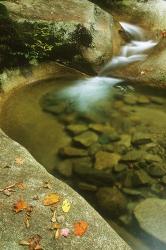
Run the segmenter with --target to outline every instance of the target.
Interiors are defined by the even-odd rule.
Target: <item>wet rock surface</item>
[[[51,91],[40,98],[39,107],[41,112],[46,115],[46,119],[52,118],[60,123],[63,130],[68,139],[56,152],[53,145],[54,160],[53,167],[54,165],[53,173],[66,182],[83,195],[96,208],[107,218],[110,218],[132,232],[134,221],[134,209],[139,203],[148,198],[152,198],[166,199],[165,187],[166,183],[165,164],[166,160],[165,155],[166,151],[166,147],[164,142],[166,137],[165,125],[166,119],[165,113],[166,103],[163,93],[157,96],[157,103],[154,102],[152,97],[156,97],[154,93],[137,89],[131,92],[129,91],[127,86],[121,86],[123,91],[114,88],[105,102],[100,102],[86,112],[79,112],[77,102],[66,98],[66,100],[57,98],[57,92],[52,89]],[[54,106],[55,108],[61,105],[61,101],[66,107],[59,112],[50,113],[47,108]],[[130,95],[135,96],[136,102],[130,104],[124,99]],[[137,101],[144,96],[144,102]],[[117,195],[118,199],[110,200]],[[145,95],[149,101],[145,101]],[[142,236],[138,233],[137,238]]]
[[[166,200],[164,200],[156,198],[150,198],[143,201],[135,207],[134,212],[134,214],[139,224],[144,231],[152,235],[159,240],[165,243],[166,243],[166,230],[165,232],[166,224],[165,214],[166,212]]]
[[[43,0],[36,0],[34,1],[24,0],[18,1],[1,1],[0,10],[2,22],[9,27],[5,31],[2,24],[0,31],[3,37],[1,47],[2,60],[0,65],[3,67],[6,66],[16,66],[28,63],[35,64],[39,61],[54,60],[79,68],[92,72],[99,67],[111,57],[113,52],[112,37],[115,33],[118,39],[119,36],[119,41],[121,40],[117,28],[115,28],[112,16],[96,5],[88,1],[74,0],[67,0],[62,4],[60,0],[55,1],[51,0],[47,3]],[[14,58],[11,62],[6,60],[11,58],[11,54]],[[103,45],[103,39],[105,42]]]
[[[1,174],[1,189],[11,186],[6,193],[1,191],[0,195],[1,213],[0,224],[2,229],[1,234],[0,249],[11,249],[16,250],[25,248],[24,244],[26,240],[32,237],[39,237],[40,241],[40,248],[51,250],[52,249],[90,249],[102,249],[104,244],[106,249],[126,250],[130,249],[116,233],[84,199],[68,186],[51,175],[30,155],[26,149],[10,139],[0,130],[0,147],[1,155],[0,160]],[[25,215],[24,210],[17,214],[13,209],[14,204],[19,200],[20,196],[29,204],[31,204],[31,217],[30,215],[27,229],[25,222]],[[56,213],[56,220],[63,228],[68,227],[70,231],[70,235],[65,238],[63,236],[56,240],[54,234],[55,234],[54,230],[50,230],[54,210]],[[72,228],[75,222],[82,220],[88,222],[88,229],[84,236],[80,237],[75,236]],[[47,195],[56,192],[61,198],[60,204],[51,206],[53,210],[51,210],[49,206],[43,206],[43,198]],[[68,199],[71,205],[71,209],[66,215],[62,209],[62,200]],[[15,185],[21,181],[22,185],[15,190]],[[9,191],[14,189],[15,192]],[[91,191],[94,190],[91,186]],[[21,241],[23,245],[20,244]]]
[[[103,106],[106,113],[103,112],[103,116],[98,114],[98,118],[96,122],[91,123],[90,114],[81,114],[81,120],[78,114],[75,118],[76,133],[66,130],[70,134],[74,144],[77,140],[77,147],[81,149],[85,147],[89,155],[89,163],[81,166],[78,161],[73,168],[73,176],[75,179],[74,185],[78,190],[85,191],[92,194],[97,200],[99,208],[107,217],[113,218],[129,228],[134,224],[134,208],[139,205],[142,200],[150,198],[160,197],[166,199],[166,194],[164,190],[164,186],[166,182],[165,177],[165,150],[160,141],[156,136],[157,131],[154,125],[146,121],[146,117],[141,116],[141,112],[145,112],[148,118],[148,110],[153,109],[155,105],[162,107],[164,112],[166,105],[163,97],[157,97],[140,93],[121,93],[116,95],[110,103],[106,102],[107,107]],[[87,137],[92,138],[96,137],[94,141],[86,143]],[[77,136],[77,127],[85,129],[86,126],[86,131],[80,131]],[[122,115],[124,121],[120,121]],[[62,114],[57,117],[59,120]],[[70,122],[67,126],[69,128]],[[85,136],[92,135],[93,132],[93,136]],[[103,121],[104,116],[105,122]]]

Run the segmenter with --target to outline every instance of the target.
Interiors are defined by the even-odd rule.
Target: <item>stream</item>
[[[148,54],[148,50],[152,49],[157,43],[153,41],[145,39],[142,30],[135,26],[124,23],[121,23],[125,30],[132,38],[130,42],[122,48],[120,55],[112,59],[101,71],[98,76],[79,79],[54,79],[37,83],[17,89],[10,93],[3,105],[0,115],[0,125],[6,134],[27,148],[32,155],[53,175],[67,183],[83,196],[115,229],[135,250],[165,250],[165,245],[145,232],[140,228],[136,219],[135,209],[140,202],[148,198],[157,198],[166,199],[166,111],[166,92],[125,82],[120,79],[115,79],[108,76],[113,68],[122,67],[134,62],[145,60]]]

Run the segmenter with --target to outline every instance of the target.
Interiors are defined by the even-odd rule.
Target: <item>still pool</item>
[[[155,250],[166,249],[163,238],[154,230],[147,229],[141,220],[150,220],[152,215],[147,204],[141,203],[145,201],[149,202],[158,198],[158,202],[166,200],[166,92],[154,89],[125,84],[118,84],[113,86],[103,78],[104,83],[99,85],[93,80],[89,85],[83,81],[71,81],[56,79],[31,85],[12,91],[4,103],[0,115],[0,124],[2,128],[10,137],[26,147],[35,158],[52,174],[66,182],[85,197],[106,219],[133,248],[137,250],[151,249]],[[162,221],[162,214],[157,213],[157,219]],[[140,218],[141,208],[144,212]]]

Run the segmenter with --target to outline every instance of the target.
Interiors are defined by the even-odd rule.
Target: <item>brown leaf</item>
[[[51,189],[51,184],[50,186],[49,182],[44,182],[44,183],[43,187],[49,189]]]
[[[26,189],[26,185],[22,182],[17,183],[16,185],[19,189],[24,190]]]
[[[30,226],[30,222],[29,221],[30,219],[27,215],[24,220],[24,221],[26,228],[29,228]]]
[[[17,213],[27,208],[28,207],[26,202],[21,198],[20,197],[20,201],[19,199],[14,205],[13,208],[16,213]]]
[[[30,225],[31,214],[33,210],[33,206],[29,205],[31,206],[29,206],[26,208],[26,212],[24,222],[27,229],[28,227],[29,229]]]
[[[60,201],[60,196],[56,193],[49,193],[51,194],[47,194],[44,199],[43,202],[44,205],[47,206],[55,204]]]
[[[52,216],[51,220],[54,224],[56,221],[56,210],[53,211],[53,216]]]
[[[32,199],[35,200],[39,200],[39,196],[37,195],[35,195],[35,197],[34,195]]]
[[[42,238],[42,237],[38,235],[35,235],[31,237],[27,240],[23,240],[19,242],[19,244],[25,246],[29,246],[29,250],[42,250],[42,248],[40,244],[40,242]]]

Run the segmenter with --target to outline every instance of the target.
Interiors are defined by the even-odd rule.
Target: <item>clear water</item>
[[[96,94],[96,88],[81,83],[64,80],[53,80],[46,82],[42,82],[16,90],[10,94],[3,106],[0,116],[0,124],[3,130],[12,138],[26,147],[37,160],[47,168],[49,172],[65,181],[84,196],[107,220],[132,247],[137,250],[144,250],[149,249],[154,250],[165,249],[166,247],[156,240],[148,236],[140,230],[132,215],[132,210],[135,204],[148,197],[157,197],[166,198],[165,184],[161,181],[164,175],[160,177],[151,176],[148,171],[149,166],[155,163],[153,159],[146,161],[146,154],[154,155],[162,160],[162,164],[166,164],[166,92],[148,88],[142,88],[138,86],[129,86],[126,84],[113,86],[109,84],[107,86],[101,84]],[[114,209],[106,205],[101,204],[104,198],[100,198],[97,194],[102,189],[104,195],[104,187],[110,188],[114,187],[119,190],[126,200],[126,209],[122,209],[120,204]],[[154,184],[131,183],[133,176],[129,181],[126,176],[131,176],[141,169],[146,172],[149,177],[154,180]],[[113,166],[103,162],[108,157],[105,155],[100,164],[96,164],[96,154],[99,152],[106,152],[120,157],[118,164],[115,159]],[[138,151],[140,150],[144,153],[143,158],[133,161],[124,161],[122,160],[125,155],[134,150]],[[64,148],[71,145],[77,149],[83,150],[85,156],[75,155],[70,156],[65,152]],[[86,136],[91,138],[85,141],[88,145],[83,145],[79,138],[74,139],[85,130],[91,134],[83,136],[83,142]],[[78,135],[74,135],[76,127],[72,133],[70,125],[80,125],[77,128]],[[82,90],[84,85],[86,90],[83,96],[79,95],[80,91],[80,85]],[[131,190],[135,192],[138,191],[141,195],[128,194]],[[141,137],[141,139],[134,143],[134,136]],[[98,99],[92,98],[100,93]],[[79,133],[81,124],[82,131]]]

